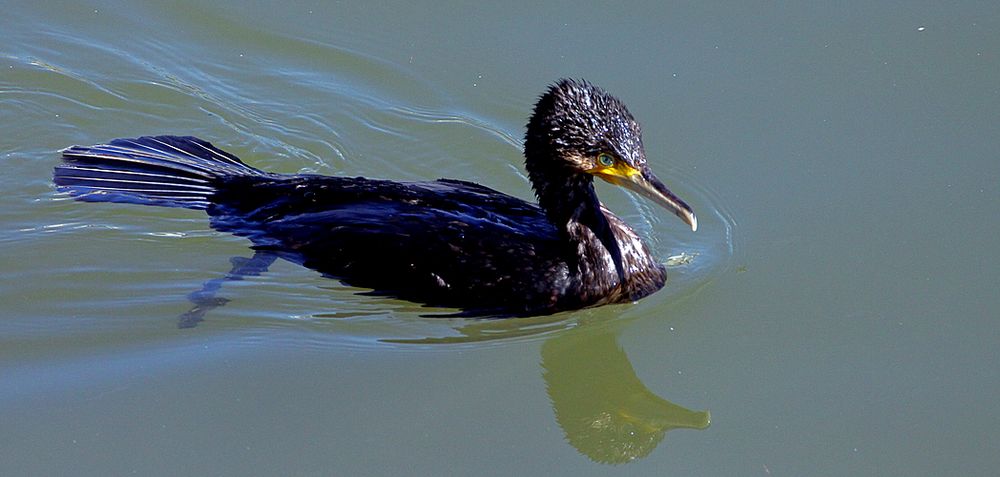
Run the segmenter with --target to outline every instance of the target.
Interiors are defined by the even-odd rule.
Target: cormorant
[[[635,231],[601,204],[594,190],[593,177],[636,191],[680,217],[696,231],[697,221],[690,207],[668,190],[647,165],[639,124],[620,100],[588,82],[565,79],[551,85],[539,99],[528,123],[524,146],[525,166],[538,201],[537,205],[471,182],[447,179],[419,183],[305,174],[287,175],[264,172],[196,137],[162,136],[119,139],[95,146],[72,146],[62,151],[63,162],[54,169],[54,184],[80,201],[133,203],[206,210],[213,228],[249,238],[255,250],[269,252],[355,286],[370,288],[379,293],[436,306],[460,308],[474,315],[525,316],[638,300],[660,289],[666,282],[665,267],[652,256]]]

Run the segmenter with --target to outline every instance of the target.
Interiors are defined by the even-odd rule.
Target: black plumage
[[[53,177],[57,186],[80,200],[135,203],[206,210],[214,228],[249,238],[256,250],[267,251],[353,285],[425,304],[461,308],[474,314],[525,316],[635,300],[661,289],[667,277],[663,266],[653,258],[634,230],[600,204],[592,184],[595,176],[639,192],[668,209],[696,228],[695,217],[689,206],[669,192],[647,167],[639,125],[620,100],[583,81],[561,80],[540,97],[526,130],[525,165],[538,200],[536,205],[474,183],[448,179],[424,182],[408,182],[314,175],[281,175],[261,171],[196,137],[165,136],[116,139],[105,145],[67,147]]]

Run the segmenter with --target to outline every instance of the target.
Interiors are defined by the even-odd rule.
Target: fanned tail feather
[[[188,136],[145,136],[137,138],[116,139],[107,144],[88,146],[73,146],[61,151],[64,163],[55,167],[54,181],[59,190],[67,192],[78,200],[101,202],[117,202],[197,209],[209,207],[219,179],[236,176],[262,176],[267,174],[245,164],[236,157],[215,147],[207,141]]]

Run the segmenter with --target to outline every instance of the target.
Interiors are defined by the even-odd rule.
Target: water
[[[362,475],[592,475],[994,475],[997,465],[998,325],[1000,166],[999,7],[989,2],[954,5],[855,2],[839,6],[656,4],[337,5],[224,2],[174,3],[96,2],[58,6],[9,1],[0,20],[0,189],[0,303],[0,472],[4,475]],[[265,170],[406,179],[464,178],[530,199],[518,147],[533,99],[552,81],[562,76],[585,77],[619,95],[643,124],[651,166],[699,213],[697,234],[644,200],[601,185],[602,200],[641,231],[660,258],[684,254],[693,260],[671,267],[668,288],[637,303],[527,320],[481,322],[420,317],[431,311],[406,302],[365,296],[295,265],[279,262],[266,274],[222,286],[227,305],[211,310],[195,329],[177,329],[189,293],[229,271],[231,257],[249,257],[246,240],[212,232],[201,212],[72,202],[53,192],[50,173],[59,148],[148,133],[198,134]]]

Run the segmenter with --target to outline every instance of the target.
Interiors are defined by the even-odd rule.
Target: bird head
[[[642,141],[641,127],[621,101],[603,90],[585,81],[563,79],[554,84],[539,99],[527,127],[525,143],[526,169],[541,200],[546,182],[558,177],[588,180],[598,177],[612,184],[624,187],[639,193],[675,214],[696,231],[698,222],[691,208],[673,193],[659,180],[648,166]]]

